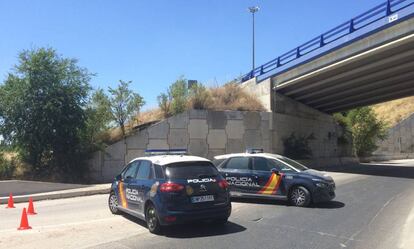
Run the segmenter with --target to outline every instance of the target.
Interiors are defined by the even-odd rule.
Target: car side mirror
[[[279,170],[275,168],[273,168],[272,167],[271,172],[276,174],[279,175]]]

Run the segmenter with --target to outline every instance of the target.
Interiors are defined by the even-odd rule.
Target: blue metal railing
[[[414,4],[414,0],[387,0],[387,1],[348,21],[322,34],[274,59],[258,67],[241,77],[241,82],[266,74],[306,55],[344,37],[369,25],[383,18],[391,15],[396,12],[406,8]]]

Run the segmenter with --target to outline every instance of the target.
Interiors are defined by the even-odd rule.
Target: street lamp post
[[[248,9],[252,15],[252,72],[255,68],[255,13],[261,9],[257,6],[252,6],[254,7],[249,7]]]

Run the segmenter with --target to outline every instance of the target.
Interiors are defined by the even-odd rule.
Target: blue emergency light
[[[145,155],[151,156],[160,155],[185,155],[187,154],[187,150],[185,149],[147,149],[149,150],[145,150]]]
[[[247,150],[246,148],[246,153],[253,154],[259,153],[263,153],[265,151],[261,148],[248,148]]]

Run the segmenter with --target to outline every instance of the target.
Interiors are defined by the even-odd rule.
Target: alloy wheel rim
[[[110,209],[114,212],[118,211],[117,210],[118,202],[116,196],[112,194],[110,198]]]
[[[155,209],[151,207],[150,209],[149,207],[148,214],[148,227],[149,225],[150,229],[153,229],[155,226],[156,222]]]
[[[292,198],[291,198],[294,203],[299,206],[299,205],[303,205],[305,203],[306,197],[305,192],[303,190],[299,189],[295,189],[292,194]]]

